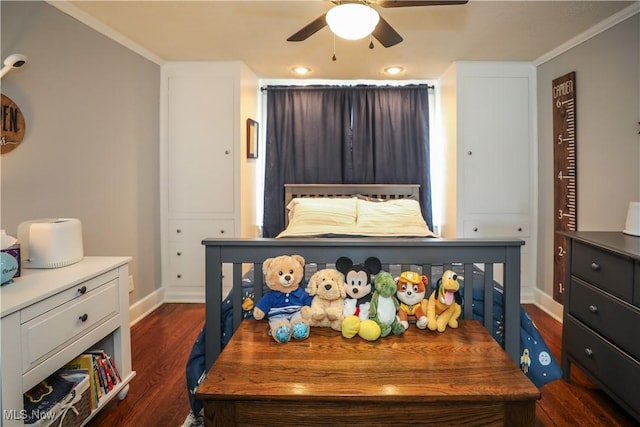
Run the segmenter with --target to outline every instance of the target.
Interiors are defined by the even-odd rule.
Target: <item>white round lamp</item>
[[[332,32],[339,37],[349,40],[356,40],[364,38],[372,33],[379,21],[379,13],[367,5],[361,4],[353,4],[349,3],[336,6],[329,10],[326,16],[327,23]]]
[[[630,202],[629,205],[626,219],[625,228],[623,231],[626,234],[634,236],[640,236],[640,202]]]

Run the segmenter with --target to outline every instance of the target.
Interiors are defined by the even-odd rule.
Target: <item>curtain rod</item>
[[[307,85],[303,86],[289,85],[271,85],[259,87],[262,92],[270,90],[286,90],[290,89],[303,90],[319,89],[324,90],[347,89],[357,89],[380,88],[401,88],[399,89],[408,88],[406,89],[425,86],[429,90],[434,90],[436,86],[425,84],[409,84],[405,85],[355,85],[351,86],[347,85]]]

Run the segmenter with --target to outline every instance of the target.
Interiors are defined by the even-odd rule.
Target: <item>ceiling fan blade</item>
[[[303,41],[327,25],[326,20],[326,13],[316,19],[288,38],[287,41]]]
[[[424,6],[451,5],[457,5],[464,4],[468,3],[468,0],[435,0],[417,1],[395,0],[379,0],[375,3],[379,6],[384,8],[401,7]]]
[[[374,30],[372,34],[385,48],[393,46],[403,41],[403,38],[393,28],[389,23],[380,16],[379,22]]]

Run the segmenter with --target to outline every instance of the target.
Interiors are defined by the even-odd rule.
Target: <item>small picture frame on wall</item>
[[[247,118],[247,127],[246,131],[247,139],[247,158],[258,158],[258,145],[259,125],[257,121]]]

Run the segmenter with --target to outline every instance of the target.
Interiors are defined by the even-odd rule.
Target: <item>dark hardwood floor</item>
[[[137,374],[130,384],[130,390],[124,401],[112,400],[91,422],[89,427],[136,426],[181,426],[189,410],[185,376],[185,364],[193,343],[204,322],[204,304],[165,304],[132,327],[132,362]],[[580,371],[575,365],[571,371],[571,381],[556,380],[540,388],[542,396],[536,407],[536,426],[634,426],[638,424]],[[560,358],[562,328],[560,323],[534,305],[524,305],[556,359]]]

